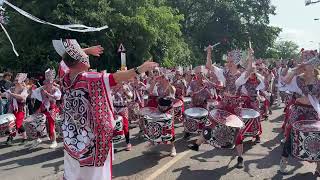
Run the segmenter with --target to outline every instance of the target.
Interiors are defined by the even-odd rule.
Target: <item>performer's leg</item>
[[[287,173],[287,167],[289,155],[291,154],[291,140],[289,139],[288,138],[284,144],[283,149],[283,150],[280,162],[280,172],[285,173]]]
[[[27,137],[25,129],[23,125],[23,121],[25,116],[25,113],[21,111],[19,112],[14,112],[14,114],[16,118],[16,128],[18,133],[21,134],[22,134],[23,139],[22,140],[21,144],[25,144],[27,140]],[[15,132],[10,134],[7,140],[7,143],[8,145],[12,144],[13,138],[14,137],[16,133]]]
[[[175,144],[174,143],[175,139],[175,135],[171,141],[171,146],[172,144],[171,151],[170,157],[171,155],[171,157],[175,157],[177,153],[176,152]]]
[[[195,151],[199,151],[199,149],[200,145],[204,143],[205,141],[205,137],[204,139],[203,135],[200,135],[198,139],[197,138],[196,142],[189,146],[190,149]]]
[[[124,113],[126,112],[122,113],[119,113],[122,115],[123,119],[123,129],[124,133],[127,146],[126,149],[127,151],[131,151],[132,145],[130,143],[130,139],[129,126],[128,115],[127,117],[128,113]]]
[[[244,164],[243,166],[243,137],[244,139],[242,132],[239,132],[238,136],[237,134],[236,145],[236,149],[238,157],[237,159],[237,163],[236,167],[239,168],[243,168]]]
[[[50,139],[52,142],[52,144],[50,146],[51,149],[53,149],[57,147],[56,137],[55,126],[55,121],[51,115],[47,110],[44,114],[45,114],[48,122],[49,134]]]

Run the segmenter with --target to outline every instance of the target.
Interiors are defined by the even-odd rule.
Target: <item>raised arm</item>
[[[253,49],[249,49],[248,52],[248,59],[247,63],[246,72],[245,78],[248,78],[253,70],[253,66],[252,66],[254,59],[253,55],[254,53]]]
[[[158,67],[158,64],[154,62],[151,62],[147,61],[140,66],[136,68],[125,71],[120,71],[113,74],[113,77],[115,81],[117,84],[130,79],[142,73],[152,70],[157,67]]]

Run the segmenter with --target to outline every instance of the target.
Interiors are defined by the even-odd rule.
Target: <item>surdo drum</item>
[[[182,121],[183,117],[182,111],[183,101],[179,99],[175,99],[173,105],[175,120],[177,120]]]
[[[165,113],[161,113],[157,108],[153,108],[147,107],[141,109],[141,113],[144,123],[144,127],[145,137],[150,141],[154,143],[160,144],[161,143],[166,143],[172,140],[173,138],[172,130],[173,128],[172,115]]]
[[[312,162],[319,162],[320,160],[320,121],[312,120],[307,120],[303,121],[298,121],[293,124],[292,135],[292,155],[297,158],[301,160]]]
[[[204,126],[204,125],[208,119],[208,112],[206,109],[202,108],[190,108],[186,110],[185,109],[184,115],[185,113],[184,123],[184,127],[186,132],[193,133],[197,133],[201,132]]]
[[[37,138],[38,136],[42,137],[47,135],[46,117],[46,115],[42,113],[37,113],[30,116],[26,119],[24,121],[25,126],[26,130],[26,131],[28,138],[33,139]]]
[[[122,116],[115,116],[115,118],[113,122],[112,123],[114,129],[113,136],[113,142],[116,143],[117,143],[123,140],[125,137],[123,129],[123,120]]]
[[[236,138],[240,130],[244,125],[244,124],[239,117],[228,112],[223,110],[217,109],[215,109],[209,112],[209,120],[205,125],[205,127],[203,131],[203,136],[210,145],[220,148],[228,147],[229,148],[233,148],[235,144]]]
[[[236,116],[237,114],[245,124],[245,126],[243,130],[242,130],[244,135],[247,136],[255,136],[259,134],[260,132],[259,124],[260,120],[260,113],[252,109],[246,108],[238,108],[234,111],[236,112]]]
[[[62,125],[63,121],[60,114],[58,113],[56,114],[55,123],[55,130],[57,138],[61,138],[62,140],[63,136]]]
[[[184,104],[184,108],[187,109],[189,109],[191,104],[192,98],[190,97],[184,97],[183,100]]]
[[[0,115],[0,137],[4,137],[11,133],[15,132],[16,128],[15,121],[16,119],[14,115],[12,114],[3,114],[5,115]]]

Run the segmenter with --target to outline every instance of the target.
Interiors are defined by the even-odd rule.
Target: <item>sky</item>
[[[278,40],[289,40],[293,41],[298,44],[300,48],[311,49],[319,49],[320,43],[320,21],[314,21],[314,18],[320,18],[320,3],[307,6],[305,6],[305,0],[271,0],[271,3],[276,6],[276,15],[270,17],[270,24],[278,27],[283,28]],[[317,1],[313,0],[311,1]]]

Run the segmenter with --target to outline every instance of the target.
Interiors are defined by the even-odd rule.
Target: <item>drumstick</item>
[[[206,48],[203,50],[206,51],[208,50],[208,48],[214,49],[213,48],[221,44],[220,42],[217,43],[211,46],[210,45]]]

